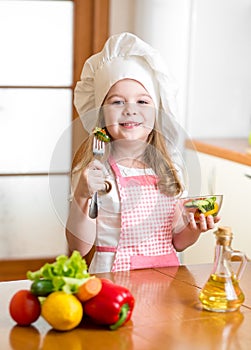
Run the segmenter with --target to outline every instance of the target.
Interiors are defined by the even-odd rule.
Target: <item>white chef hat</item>
[[[165,63],[157,50],[156,50],[132,33],[123,33],[114,35],[109,38],[100,52],[90,57],[85,63],[81,75],[81,80],[77,82],[74,94],[74,103],[83,123],[84,127],[90,132],[96,124],[97,118],[95,111],[99,110],[110,88],[118,81],[127,78],[136,80],[142,84],[151,96],[158,112],[158,119],[162,131],[165,136],[172,135],[175,139],[175,128],[173,122],[173,118],[177,113],[175,96],[177,89],[173,79],[167,70]]]

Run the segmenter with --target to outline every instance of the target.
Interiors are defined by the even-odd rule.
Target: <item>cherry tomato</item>
[[[18,325],[26,326],[29,325],[37,320],[41,313],[41,306],[38,297],[34,295],[29,291],[31,290],[21,290],[16,293],[13,296],[10,302],[9,307],[9,311],[12,318]]]

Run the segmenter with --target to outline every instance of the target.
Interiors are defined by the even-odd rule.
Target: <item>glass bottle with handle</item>
[[[199,298],[202,304],[202,307],[207,310],[217,312],[225,312],[238,310],[244,301],[245,297],[239,285],[239,281],[246,266],[248,260],[245,254],[239,251],[233,250],[231,246],[233,236],[231,228],[226,226],[219,227],[215,233],[216,238],[215,257],[213,269],[211,275],[200,293]],[[237,265],[237,272],[234,271],[233,264]]]

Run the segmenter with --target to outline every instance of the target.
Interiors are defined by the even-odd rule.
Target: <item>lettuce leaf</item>
[[[27,274],[27,278],[32,281],[42,279],[47,279],[52,280],[55,292],[56,291],[64,290],[67,293],[76,293],[80,285],[84,283],[87,279],[92,278],[88,272],[88,268],[86,262],[78,251],[73,251],[72,255],[69,257],[65,255],[61,255],[57,257],[55,262],[51,263],[47,263],[38,270],[33,272],[28,270]]]

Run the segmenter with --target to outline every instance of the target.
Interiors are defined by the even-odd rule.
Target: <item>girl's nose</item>
[[[137,111],[136,113],[136,104],[134,103],[127,103],[129,102],[125,103],[124,108],[123,114],[127,116],[134,115],[136,115]]]

